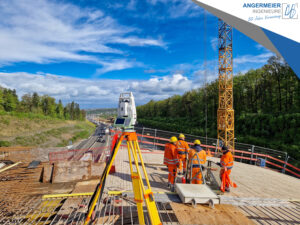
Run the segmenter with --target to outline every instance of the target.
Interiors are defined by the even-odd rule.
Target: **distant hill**
[[[108,116],[113,116],[117,114],[117,108],[100,108],[98,109],[90,109],[86,110],[87,115],[96,114]]]

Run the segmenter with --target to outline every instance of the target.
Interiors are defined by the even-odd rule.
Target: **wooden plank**
[[[170,203],[178,219],[180,224],[244,224],[255,224],[250,220],[236,207],[229,205],[215,205],[214,209],[209,208],[208,206],[198,205],[194,208],[194,207],[188,204]]]

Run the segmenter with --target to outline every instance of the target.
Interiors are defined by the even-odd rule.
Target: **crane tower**
[[[218,37],[219,59],[219,102],[217,116],[217,121],[218,139],[232,151],[234,151],[234,120],[233,97],[233,68],[232,45],[232,27],[223,21],[224,20],[218,19]]]

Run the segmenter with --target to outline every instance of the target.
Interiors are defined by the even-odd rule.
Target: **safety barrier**
[[[300,162],[288,156],[286,152],[279,151],[262,147],[236,142],[235,145],[236,147],[234,156],[235,160],[244,163],[255,164],[263,159],[265,162],[265,167],[300,178],[300,169],[296,165],[300,165]],[[87,152],[91,152],[93,155],[93,160],[99,159],[99,154],[109,155],[113,147],[117,143],[117,138],[122,132],[118,130],[110,130],[110,147],[103,147],[83,149],[75,149],[59,152],[55,152],[49,153],[49,161],[52,162],[64,160],[78,160]],[[148,149],[155,150],[163,150],[165,145],[171,136],[178,136],[180,133],[158,130],[156,129],[135,127],[141,145],[141,150],[145,150],[143,154],[149,153]],[[196,138],[197,139],[201,140],[201,146],[207,150],[209,150],[213,156],[221,148],[217,146],[216,147],[217,139],[201,137],[187,134],[185,134],[186,140],[191,146]],[[151,153],[163,154],[162,152],[156,151],[152,151]],[[295,164],[294,165],[288,162],[288,160],[293,160]],[[127,147],[125,144],[121,146]]]
[[[75,149],[74,149],[56,152],[50,152],[49,155],[49,160],[51,163],[59,161],[68,161],[73,160],[75,161],[80,159],[85,153],[90,152],[92,155],[92,161],[97,162],[101,156],[103,151],[109,148],[110,147],[96,147],[94,148]]]
[[[101,158],[102,154],[108,155],[110,153],[111,144],[112,144],[112,140],[110,140],[114,137],[109,136],[108,144],[109,142],[110,144],[110,145],[106,146],[96,147],[91,147],[95,144],[94,143],[88,148],[72,149],[63,151],[55,152],[50,152],[48,156],[50,162],[65,161],[70,161],[70,160],[74,161],[78,161],[87,153],[91,153],[92,155],[92,161],[95,162],[99,162],[100,158]]]
[[[300,165],[300,162],[288,156],[286,152],[279,151],[258,146],[251,145],[242,143],[235,143],[236,147],[234,156],[235,160],[241,162],[251,164],[256,164],[258,161],[265,160],[265,167],[300,178],[300,169],[295,165]],[[177,136],[178,138],[179,133],[165,131],[154,129],[142,127],[135,127],[136,131],[139,137],[139,142],[151,149],[159,150],[163,150],[166,142],[168,142],[171,136]],[[211,151],[213,155],[221,148],[217,146],[216,147],[217,139],[201,137],[192,135],[186,134],[186,141],[191,145],[195,139],[201,140],[201,146],[206,149]],[[295,164],[293,165],[287,161],[293,160]]]

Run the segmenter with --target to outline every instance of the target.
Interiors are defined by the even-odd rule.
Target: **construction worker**
[[[221,168],[220,173],[220,178],[222,182],[223,175],[225,172],[226,171],[229,177],[231,170],[233,166],[233,158],[232,154],[228,149],[228,147],[224,145],[222,148],[222,152],[223,154],[220,160],[220,164]],[[225,191],[230,192],[230,178],[228,181],[226,178],[225,183]]]
[[[186,170],[186,163],[189,150],[190,149],[188,144],[185,140],[185,138],[184,134],[179,134],[179,139],[176,144],[177,144],[178,155],[179,165],[178,171],[178,175],[185,174]]]
[[[190,169],[192,170],[192,174],[190,178],[192,184],[202,184],[202,176],[203,164],[205,164],[206,160],[206,152],[201,148],[200,144],[201,144],[200,140],[195,140],[194,143],[194,145],[189,152],[189,157]]]
[[[168,187],[172,188],[170,189],[173,190],[174,190],[174,182],[177,175],[177,168],[179,164],[178,157],[176,142],[178,141],[176,137],[174,136],[170,138],[170,142],[165,145],[164,160],[164,164],[167,165],[169,173],[168,178]]]

